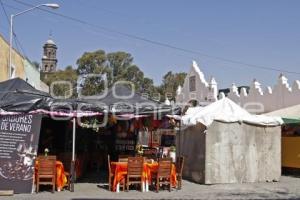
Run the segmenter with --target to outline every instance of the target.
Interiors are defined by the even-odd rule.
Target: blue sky
[[[280,72],[263,70],[236,63],[229,62],[202,55],[204,54],[250,64],[281,69],[298,72],[298,74],[285,74],[289,79],[291,85],[294,80],[300,79],[300,11],[300,1],[250,0],[246,1],[232,0],[223,1],[211,0],[155,0],[149,1],[131,0],[28,0],[22,2],[33,4],[56,2],[62,6],[56,12],[83,20],[95,25],[107,28],[194,51],[200,52],[203,54],[193,54],[152,44],[85,25],[38,10],[20,16],[15,19],[15,31],[28,57],[32,60],[40,61],[42,54],[42,46],[47,39],[51,30],[54,40],[58,46],[58,65],[62,68],[68,65],[76,66],[76,60],[86,51],[92,51],[102,49],[108,52],[117,51],[126,51],[134,55],[134,62],[144,71],[145,75],[153,79],[157,85],[165,73],[171,70],[175,72],[189,71],[192,60],[196,60],[208,79],[213,75],[219,84],[219,88],[229,87],[233,82],[239,85],[249,85],[255,77],[265,86],[269,85],[273,86],[276,82]],[[9,15],[28,8],[12,0],[2,0]],[[0,7],[0,32],[8,39],[8,23],[4,17],[3,11]]]

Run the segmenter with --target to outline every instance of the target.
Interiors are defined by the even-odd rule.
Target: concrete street
[[[164,191],[157,193],[152,191],[143,193],[138,191],[134,191],[134,190],[127,192],[114,193],[107,191],[105,184],[89,183],[77,183],[75,186],[75,192],[73,193],[66,191],[52,193],[47,191],[44,191],[38,194],[18,194],[11,197],[0,197],[1,200],[25,200],[29,199],[38,200],[42,199],[65,200],[83,200],[118,199],[300,199],[300,178],[289,176],[282,176],[280,182],[262,183],[229,184],[203,185],[196,184],[188,181],[184,181],[183,189],[179,191],[174,189],[172,192]]]

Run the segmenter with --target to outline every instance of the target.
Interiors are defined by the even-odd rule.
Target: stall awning
[[[300,124],[300,104],[298,105],[296,105],[284,108],[267,113],[264,115],[271,116],[275,116],[282,117],[284,124]]]
[[[180,114],[180,107],[173,105],[167,105],[155,100],[148,98],[124,85],[120,84],[116,84],[116,85],[110,88],[106,91],[101,94],[96,98],[87,100],[89,103],[98,104],[102,104],[106,106],[107,112],[111,113],[124,114],[133,113],[136,115],[146,115],[157,114],[161,115],[174,114]]]
[[[95,113],[96,116],[99,113],[112,113],[117,115],[130,114],[135,116],[133,117],[139,117],[145,115],[151,115],[164,116],[168,114],[180,114],[180,107],[172,105],[166,105],[154,100],[147,98],[123,85],[116,85],[94,99],[56,99],[50,96],[50,94],[37,90],[25,81],[19,78],[15,78],[0,83],[0,108],[5,111],[8,112],[27,113],[38,110],[43,112],[54,113],[58,115],[68,115],[77,116],[82,114],[87,115]]]
[[[290,124],[288,125],[295,124],[300,124],[300,118],[282,118],[285,125],[286,124]]]

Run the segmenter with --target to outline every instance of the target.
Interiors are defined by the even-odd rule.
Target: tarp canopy
[[[107,106],[108,112],[117,113],[134,113],[138,115],[149,114],[153,114],[155,113],[163,115],[170,114],[180,114],[180,108],[176,106],[171,105],[167,105],[143,96],[137,92],[124,85],[120,84],[117,84],[102,93],[95,98],[88,100],[88,102],[92,103]]]
[[[42,96],[50,97],[50,95],[49,94],[36,89],[28,83],[22,79],[18,78],[13,78],[15,79],[10,79],[6,81],[0,82],[0,99],[1,101],[8,98],[8,97],[13,96],[13,92],[20,91],[28,92],[30,94],[34,94]]]
[[[23,80],[19,78],[15,78],[2,82],[0,82],[0,106],[3,110],[7,111],[24,112],[32,111],[32,110],[44,108],[47,103],[51,99],[50,95],[44,92],[38,90],[31,86],[30,84]]]
[[[0,83],[0,107],[2,110],[2,115],[6,110],[6,114],[11,114],[14,112],[34,112],[39,111],[43,113],[47,113],[51,112],[59,114],[60,113],[72,113],[80,111],[81,112],[100,112],[104,110],[104,108],[97,106],[99,105],[92,104],[88,102],[75,99],[56,99],[50,96],[50,94],[44,92],[36,89],[29,84],[25,81],[19,78],[14,78]]]
[[[170,105],[166,105],[156,101],[146,98],[123,85],[118,84],[104,92],[96,98],[92,99],[56,99],[50,96],[50,94],[37,90],[25,81],[19,78],[15,78],[0,83],[0,108],[7,112],[34,112],[38,111],[45,113],[66,116],[73,115],[85,115],[89,116],[94,114],[97,115],[101,113],[113,113],[117,114],[132,113],[136,115],[136,116],[143,115],[155,114],[163,116],[167,114],[179,114],[181,108]]]
[[[197,125],[195,124],[200,123],[208,127],[216,120],[217,121],[232,123],[235,122],[244,122],[257,125],[268,126],[277,126],[283,123],[282,119],[279,117],[271,117],[260,115],[253,115],[249,113],[231,100],[225,97],[205,107],[197,109],[193,108],[193,109],[186,112],[189,114],[182,116],[182,124],[186,126]]]
[[[298,105],[297,105],[281,109],[267,113],[264,115],[271,116],[275,116],[282,117],[283,120],[285,124],[300,124],[300,104]]]

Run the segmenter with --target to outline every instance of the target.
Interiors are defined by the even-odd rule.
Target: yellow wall
[[[300,137],[282,137],[282,165],[283,167],[300,168]]]
[[[0,81],[4,81],[8,79],[9,51],[9,44],[0,34]],[[25,78],[25,77],[24,58],[17,52],[13,49],[12,54],[12,63],[15,67],[16,68],[15,77],[19,77],[23,79]]]

